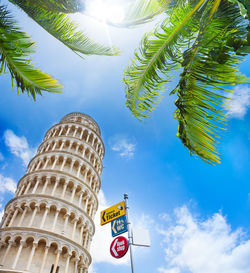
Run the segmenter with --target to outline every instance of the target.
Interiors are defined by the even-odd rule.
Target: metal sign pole
[[[127,221],[128,233],[128,237],[130,249],[130,255],[131,267],[132,273],[134,273],[134,269],[133,258],[132,252],[133,236],[131,230],[131,225],[130,227],[131,223],[130,224],[129,219],[128,208],[129,210],[128,203],[128,194],[124,194],[125,206]]]

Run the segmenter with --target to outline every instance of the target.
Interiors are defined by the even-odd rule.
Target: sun
[[[115,23],[119,23],[123,21],[125,16],[125,10],[126,6],[124,2],[125,1],[117,0],[88,0],[86,3],[86,14],[100,21],[104,22]]]

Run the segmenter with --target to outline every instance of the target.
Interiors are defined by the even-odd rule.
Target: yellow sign
[[[126,215],[125,206],[125,202],[123,201],[113,206],[108,208],[105,210],[101,211],[101,225],[104,225],[121,216]]]

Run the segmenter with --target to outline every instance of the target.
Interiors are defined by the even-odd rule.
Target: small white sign
[[[150,239],[150,235],[148,230],[141,228],[137,228],[133,229],[133,245],[140,246],[150,247],[151,246]]]

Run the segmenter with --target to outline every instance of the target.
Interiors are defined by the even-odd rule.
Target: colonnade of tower
[[[104,154],[104,146],[100,136],[100,130],[96,122],[89,116],[79,113],[72,113],[65,116],[60,122],[49,129],[35,155],[28,165],[27,172],[20,180],[14,197],[6,206],[0,230],[0,272],[60,273],[86,273],[91,262],[89,251],[90,244],[95,230],[93,219],[98,206],[97,194],[101,184],[100,176],[102,169],[102,161]]]

